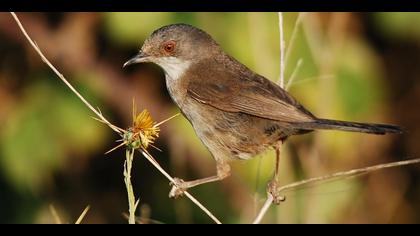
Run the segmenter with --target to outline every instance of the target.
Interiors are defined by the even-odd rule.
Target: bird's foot
[[[278,205],[286,200],[286,198],[285,196],[281,196],[278,190],[278,182],[274,179],[270,181],[267,186],[267,190],[268,194],[270,194],[273,198],[273,203],[277,205]]]
[[[169,194],[169,198],[173,198],[175,199],[179,197],[183,196],[184,193],[188,187],[186,186],[185,181],[179,178],[174,178],[174,182],[171,182],[170,184],[172,187]]]

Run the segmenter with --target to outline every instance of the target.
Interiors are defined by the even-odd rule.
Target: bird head
[[[147,62],[156,64],[163,68],[166,74],[171,78],[176,79],[193,63],[213,56],[220,51],[220,47],[212,38],[209,34],[193,26],[185,24],[172,24],[160,28],[154,31],[145,41],[138,54],[129,60],[124,65],[124,67],[137,63],[143,63]]]

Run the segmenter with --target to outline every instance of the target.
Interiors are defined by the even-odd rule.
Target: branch
[[[328,175],[317,177],[312,178],[292,183],[278,188],[276,193],[280,194],[285,191],[305,185],[318,182],[323,182],[341,178],[348,177],[353,177],[358,175],[365,174],[376,171],[388,168],[403,166],[413,164],[420,163],[420,158],[416,158],[418,159],[414,159],[389,163],[376,165],[362,168],[354,169],[347,171],[339,172]],[[268,197],[265,203],[259,212],[253,223],[256,224],[260,223],[263,217],[264,217],[273,201],[273,197],[268,193]]]
[[[264,204],[257,216],[253,222],[253,224],[259,224],[273,202],[273,196],[271,194],[267,194],[268,196],[265,203]]]
[[[48,60],[37,45],[29,36],[17,16],[14,12],[10,12],[22,32],[31,45],[39,55],[45,64],[46,63],[53,71],[71,90],[87,107],[95,113],[101,122],[105,123],[113,130],[119,134],[122,135],[123,132],[117,127],[113,125],[104,117],[100,111],[95,109],[64,77]],[[207,209],[197,200],[191,195],[187,192],[184,194],[195,204],[201,209],[213,220],[220,225],[222,223]],[[154,159],[151,155],[141,150],[142,154],[146,157],[146,159],[154,165],[161,173],[173,183],[174,183],[173,179]]]
[[[420,163],[420,158],[416,158],[418,159],[413,159],[409,160],[394,162],[384,164],[380,164],[372,166],[362,168],[354,169],[347,171],[339,172],[328,175],[317,177],[312,178],[300,181],[283,186],[277,189],[278,193],[301,186],[317,182],[324,182],[340,178],[351,177],[376,171],[384,169],[389,168],[408,165],[413,164]]]

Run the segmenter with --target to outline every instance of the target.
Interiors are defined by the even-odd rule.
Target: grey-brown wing
[[[264,118],[286,122],[304,122],[313,121],[314,116],[303,107],[285,91],[274,83],[263,77],[255,74],[251,75],[242,74],[241,78],[234,73],[226,73],[226,71],[216,70],[209,70],[212,72],[206,76],[212,76],[214,79],[203,81],[198,78],[193,78],[189,81],[187,93],[189,96],[202,103],[207,104],[219,109],[230,112],[240,112]]]

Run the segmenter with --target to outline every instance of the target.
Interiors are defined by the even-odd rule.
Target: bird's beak
[[[145,62],[149,62],[149,55],[146,54],[142,51],[139,52],[139,53],[132,58],[128,60],[128,61],[124,63],[123,68],[132,64],[140,63]]]

